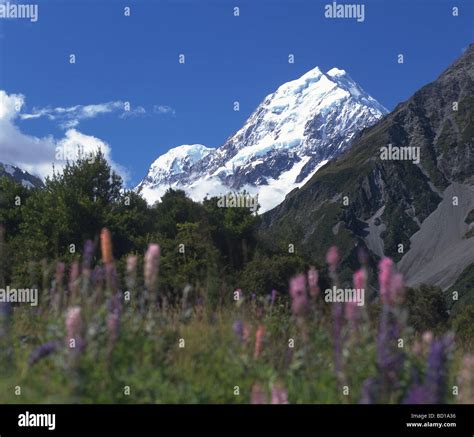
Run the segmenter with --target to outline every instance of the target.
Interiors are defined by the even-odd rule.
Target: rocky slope
[[[263,216],[262,236],[273,249],[284,250],[290,242],[316,262],[322,262],[325,251],[331,244],[338,244],[346,255],[346,263],[355,265],[355,246],[366,246],[374,259],[385,254],[396,259],[409,284],[414,285],[424,282],[438,285],[446,289],[455,282],[458,276],[474,262],[474,218],[474,44],[471,44],[464,54],[433,82],[419,90],[407,101],[398,105],[395,110],[376,124],[357,135],[351,149],[319,170],[304,186],[291,192],[282,204]],[[385,157],[384,150],[395,149],[419,153],[419,163],[414,159],[399,160],[394,154]]]

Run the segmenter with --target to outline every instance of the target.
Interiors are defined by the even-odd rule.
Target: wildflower
[[[287,391],[283,386],[281,383],[278,383],[272,386],[271,397],[271,403],[274,404],[288,404],[288,395]]]
[[[308,275],[308,280],[309,292],[310,296],[314,298],[319,294],[318,277],[318,271],[314,268],[316,267],[311,267],[308,272],[307,277]]]
[[[262,387],[259,383],[254,383],[251,390],[251,398],[250,403],[253,404],[268,404],[268,400],[265,392]]]
[[[327,252],[326,257],[326,261],[329,266],[329,270],[332,272],[335,272],[339,263],[340,259],[338,248],[335,246],[331,246]]]
[[[446,390],[447,374],[448,355],[452,344],[453,338],[449,335],[447,335],[441,339],[432,343],[428,359],[428,367],[425,379],[425,385],[430,389],[432,394],[431,403],[443,403]]]
[[[104,264],[106,265],[112,263],[113,261],[112,244],[110,231],[106,228],[103,228],[101,232],[100,239],[101,245],[102,259]]]
[[[365,248],[361,246],[359,248],[358,246],[357,254],[358,260],[361,265],[365,266],[367,265],[369,260],[368,258],[368,254]]]
[[[73,301],[74,301],[78,295],[79,291],[79,286],[78,282],[79,274],[79,263],[76,261],[74,261],[71,266],[70,272],[69,283],[69,290],[72,302]]]
[[[265,328],[263,324],[260,324],[256,332],[255,338],[255,342],[254,357],[255,359],[259,357],[261,353],[263,344],[263,340],[265,332]]]
[[[393,274],[393,262],[390,258],[384,257],[379,263],[379,275],[380,295],[383,303],[388,305],[391,301],[391,297],[390,294],[392,282]]]
[[[459,400],[460,403],[469,404],[474,404],[474,355],[468,355],[463,356],[462,367],[458,376],[458,386],[460,387]]]
[[[379,395],[380,388],[379,381],[377,377],[369,377],[363,382],[361,398],[359,402],[361,404],[371,404],[376,403]]]
[[[308,301],[307,299],[306,284],[306,278],[304,274],[301,274],[294,277],[290,280],[290,295],[292,299],[292,311],[295,316],[299,316],[303,314],[306,310]]]
[[[146,253],[144,261],[145,262],[144,269],[144,273],[145,285],[147,289],[151,291],[155,290],[156,285],[158,276],[158,272],[160,255],[160,246],[157,244],[150,244]]]
[[[416,385],[409,391],[406,397],[403,402],[405,404],[427,404],[431,403],[432,396],[430,390],[424,385]]]
[[[57,351],[59,347],[59,343],[56,341],[50,341],[38,347],[31,352],[29,356],[28,362],[30,366],[35,364],[43,358],[52,354]]]
[[[129,290],[130,291],[134,289],[136,284],[137,265],[138,259],[136,255],[130,255],[127,257],[126,264],[126,284]]]
[[[66,320],[67,342],[68,347],[72,349],[80,351],[83,349],[84,343],[82,336],[83,324],[81,314],[81,308],[77,306],[71,308],[67,311]]]
[[[271,306],[272,308],[275,303],[277,298],[278,293],[277,291],[273,289],[271,293]]]
[[[353,276],[353,280],[354,288],[362,293],[365,291],[366,283],[366,273],[365,269],[360,269],[355,272]],[[353,322],[357,318],[358,312],[358,303],[355,301],[351,301],[346,303],[345,313],[347,320]]]
[[[239,320],[235,322],[234,321],[233,328],[234,333],[239,341],[240,342],[244,341],[243,340],[244,330],[244,324],[242,323],[243,322]]]
[[[83,265],[82,263],[83,270],[89,270],[91,266],[94,250],[94,245],[92,241],[87,239],[84,245],[83,256]]]

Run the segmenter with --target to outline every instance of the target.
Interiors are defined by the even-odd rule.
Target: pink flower
[[[335,246],[331,246],[327,252],[326,257],[326,261],[329,266],[329,270],[332,272],[335,272],[339,263],[340,260],[338,248]]]
[[[146,287],[150,290],[154,290],[157,282],[160,253],[160,248],[158,244],[150,244],[144,258],[145,265],[144,268],[144,275],[145,283]]]
[[[292,309],[293,313],[297,316],[301,315],[305,312],[308,302],[307,298],[306,285],[306,278],[304,274],[300,274],[290,279],[290,295],[292,299]]]
[[[82,335],[83,325],[81,315],[81,308],[77,306],[71,308],[67,311],[65,325],[66,323],[66,329],[67,335],[68,347],[71,340],[74,340],[76,344],[82,341],[81,333]]]
[[[404,287],[403,275],[399,273],[393,274],[390,292],[391,302],[394,304],[398,304],[402,302],[404,297],[405,288]]]
[[[127,274],[130,275],[134,275],[136,271],[137,265],[137,256],[135,255],[129,255],[127,258]]]
[[[268,404],[268,400],[266,394],[263,389],[261,385],[258,383],[254,383],[251,390],[251,398],[250,403],[253,404]]]
[[[312,266],[309,270],[307,275],[308,277],[309,293],[313,298],[318,296],[317,295],[319,294],[318,279],[318,271]]]
[[[276,384],[272,387],[271,398],[271,403],[274,404],[288,404],[288,394],[286,389],[280,384]]]
[[[391,303],[391,298],[390,293],[391,289],[393,274],[393,262],[390,258],[384,257],[379,263],[379,276],[378,274],[380,288],[380,292],[381,298],[383,303]]]

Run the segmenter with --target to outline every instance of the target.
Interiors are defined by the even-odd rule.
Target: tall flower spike
[[[82,334],[84,326],[82,320],[81,311],[80,307],[76,306],[69,309],[67,312],[66,318],[67,346],[71,353],[77,354],[77,353],[81,352],[84,346],[84,340]]]
[[[145,285],[149,291],[154,291],[156,287],[158,277],[158,273],[160,254],[160,246],[157,244],[150,244],[147,251],[145,255],[144,275]]]
[[[306,310],[308,301],[307,297],[306,284],[306,277],[304,274],[300,274],[290,279],[290,294],[292,301],[292,311],[295,316],[299,316],[303,315]]]
[[[113,262],[112,243],[110,231],[106,228],[103,228],[101,232],[100,238],[101,244],[102,259],[104,264],[109,264]]]
[[[380,294],[383,304],[391,304],[391,290],[393,274],[393,262],[390,258],[384,257],[379,263],[379,276],[378,274],[380,289]]]
[[[326,261],[328,265],[331,272],[335,272],[337,269],[340,259],[339,252],[337,246],[331,246],[327,252],[326,257]]]
[[[319,294],[318,277],[318,272],[315,267],[311,266],[309,270],[307,276],[308,276],[308,280],[309,292],[310,296],[314,298]]]

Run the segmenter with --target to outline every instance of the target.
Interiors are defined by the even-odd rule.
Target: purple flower
[[[43,358],[47,356],[52,354],[57,351],[59,347],[59,343],[56,341],[50,341],[38,347],[31,352],[29,356],[28,362],[30,366],[33,365]]]
[[[406,397],[403,402],[405,404],[428,404],[432,403],[432,395],[430,390],[426,386],[422,385],[417,385],[411,389]]]
[[[87,239],[84,245],[83,256],[83,269],[90,269],[94,252],[94,245],[92,241]]]
[[[271,306],[273,307],[277,298],[278,293],[277,291],[273,289],[271,293]]]
[[[242,323],[243,322],[239,320],[235,322],[234,321],[233,328],[234,333],[239,341],[240,342],[244,341],[243,340],[244,334],[244,324]]]

